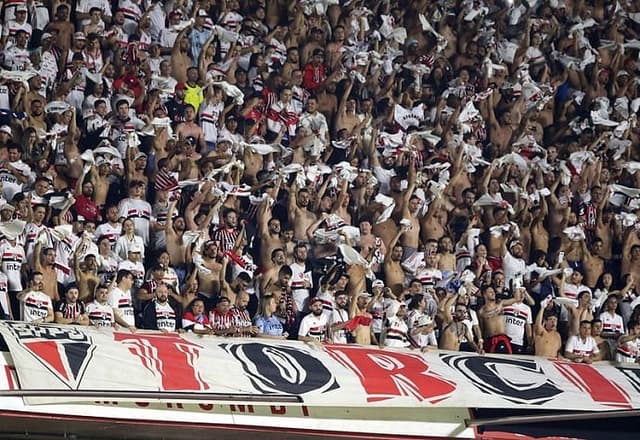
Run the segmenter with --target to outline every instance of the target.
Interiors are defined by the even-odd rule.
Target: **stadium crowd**
[[[562,356],[580,363],[609,358],[631,363],[640,360],[640,128],[636,120],[640,104],[640,3],[632,1],[572,0],[199,0],[5,0],[2,4],[0,92],[0,259],[0,305],[5,319],[169,331],[191,331],[205,335],[259,337],[387,346]]]

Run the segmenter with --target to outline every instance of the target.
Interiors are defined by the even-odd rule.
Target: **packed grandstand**
[[[612,2],[572,0],[401,1],[321,0],[285,1],[8,0],[3,2],[0,65],[0,250],[0,307],[4,319],[171,332],[360,344],[423,350],[439,349],[565,357],[578,363],[607,359],[635,363],[640,357],[640,166],[638,114],[640,107],[640,3],[627,0]]]

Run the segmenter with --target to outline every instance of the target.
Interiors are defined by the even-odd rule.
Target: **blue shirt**
[[[281,336],[283,333],[283,328],[282,324],[277,317],[273,316],[267,318],[259,315],[254,318],[254,324],[258,329],[259,333],[266,335],[275,336]]]
[[[194,66],[198,66],[198,62],[200,54],[204,45],[208,39],[211,33],[211,31],[203,28],[202,32],[195,28],[192,28],[190,35],[191,53],[193,64]]]

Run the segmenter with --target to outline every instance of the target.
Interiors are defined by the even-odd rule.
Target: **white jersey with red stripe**
[[[21,245],[17,244],[14,247],[9,241],[5,240],[0,243],[0,266],[3,273],[8,277],[8,286],[10,291],[22,291],[23,289],[21,278],[21,269],[26,260],[24,249]]]
[[[408,327],[406,322],[402,319],[396,316],[387,319],[386,332],[383,343],[384,346],[391,347],[402,348],[409,347],[410,343],[408,337]]]
[[[532,325],[531,309],[527,304],[521,303],[516,303],[509,306],[505,306],[503,309],[503,316],[505,324],[505,334],[510,338],[511,343],[522,346],[524,343],[525,329],[527,324]]]
[[[604,312],[600,314],[599,318],[602,322],[602,332],[607,333],[616,333],[621,334],[625,332],[624,324],[622,316],[615,313],[613,315],[607,312]]]
[[[158,330],[163,330],[171,332],[175,331],[176,327],[176,314],[174,310],[168,302],[161,304],[156,301],[154,302],[155,308],[156,322]]]
[[[326,338],[327,323],[328,323],[326,316],[324,314],[316,315],[310,313],[301,320],[298,335],[300,337],[311,337],[320,342],[324,342]]]
[[[422,268],[417,272],[415,276],[425,287],[429,287],[433,288],[437,283],[443,279],[443,276],[441,271],[435,268]]]
[[[24,233],[25,239],[25,251],[27,260],[31,265],[33,262],[33,254],[35,249],[36,239],[41,231],[48,229],[45,225],[37,225],[34,223],[28,223],[25,227]],[[45,248],[51,246],[49,242],[44,247]]]
[[[142,16],[142,11],[139,3],[134,2],[130,0],[120,0],[118,4],[118,11],[122,12],[125,18],[123,26],[123,30],[129,35],[135,34],[138,24]]]
[[[224,103],[220,102],[219,103],[203,102],[199,109],[200,121],[200,125],[203,131],[205,142],[217,142],[219,130],[218,121],[221,113],[224,109]]]
[[[86,311],[88,315],[91,325],[101,328],[112,328],[115,322],[114,315],[114,311],[112,306],[107,303],[103,304],[96,301],[93,301],[86,306]]]
[[[121,223],[117,222],[114,225],[109,222],[98,225],[96,229],[94,236],[98,239],[103,236],[107,238],[111,244],[111,248],[114,249],[116,241],[120,236],[122,232],[122,227]]]
[[[108,299],[108,304],[119,313],[121,317],[128,325],[133,326],[135,325],[135,317],[131,294],[129,290],[126,292],[116,286],[109,292]]]
[[[15,19],[16,15],[15,14],[15,10],[17,6],[22,5],[27,6],[27,0],[6,0],[3,2],[4,6],[4,23],[6,24],[10,21]]]
[[[49,312],[53,310],[53,306],[51,298],[43,292],[39,291],[28,291],[21,300],[22,310],[22,320],[26,322],[31,322],[45,318],[48,316]]]
[[[572,354],[582,357],[590,356],[599,353],[598,345],[593,337],[589,336],[583,339],[578,335],[573,335],[568,339],[565,349],[565,353]]]
[[[626,342],[622,344],[618,344],[616,352],[616,361],[623,363],[636,363],[640,357],[640,336],[638,336],[634,339]]]
[[[230,329],[234,324],[234,316],[232,311],[230,310],[226,313],[223,314],[214,309],[210,313],[209,318],[211,325],[214,330],[221,330]]]
[[[76,12],[88,14],[92,8],[96,8],[101,9],[103,17],[112,17],[111,5],[109,0],[78,0],[76,7]],[[79,22],[82,26],[86,25],[90,23],[90,19],[84,19]]]
[[[119,207],[120,217],[126,218],[130,218],[133,220],[135,229],[135,234],[141,237],[143,240],[145,247],[149,245],[149,233],[152,209],[151,205],[146,200],[127,198],[120,202]]]
[[[288,134],[291,136],[295,135],[295,131],[299,121],[299,115],[292,101],[285,105],[282,101],[278,101],[269,108],[267,112],[267,125],[269,130],[273,132],[278,133],[284,125],[287,129]]]

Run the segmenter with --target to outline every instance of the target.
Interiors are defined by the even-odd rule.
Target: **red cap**
[[[175,90],[186,90],[186,86],[185,83],[181,82],[178,82],[175,87]]]

